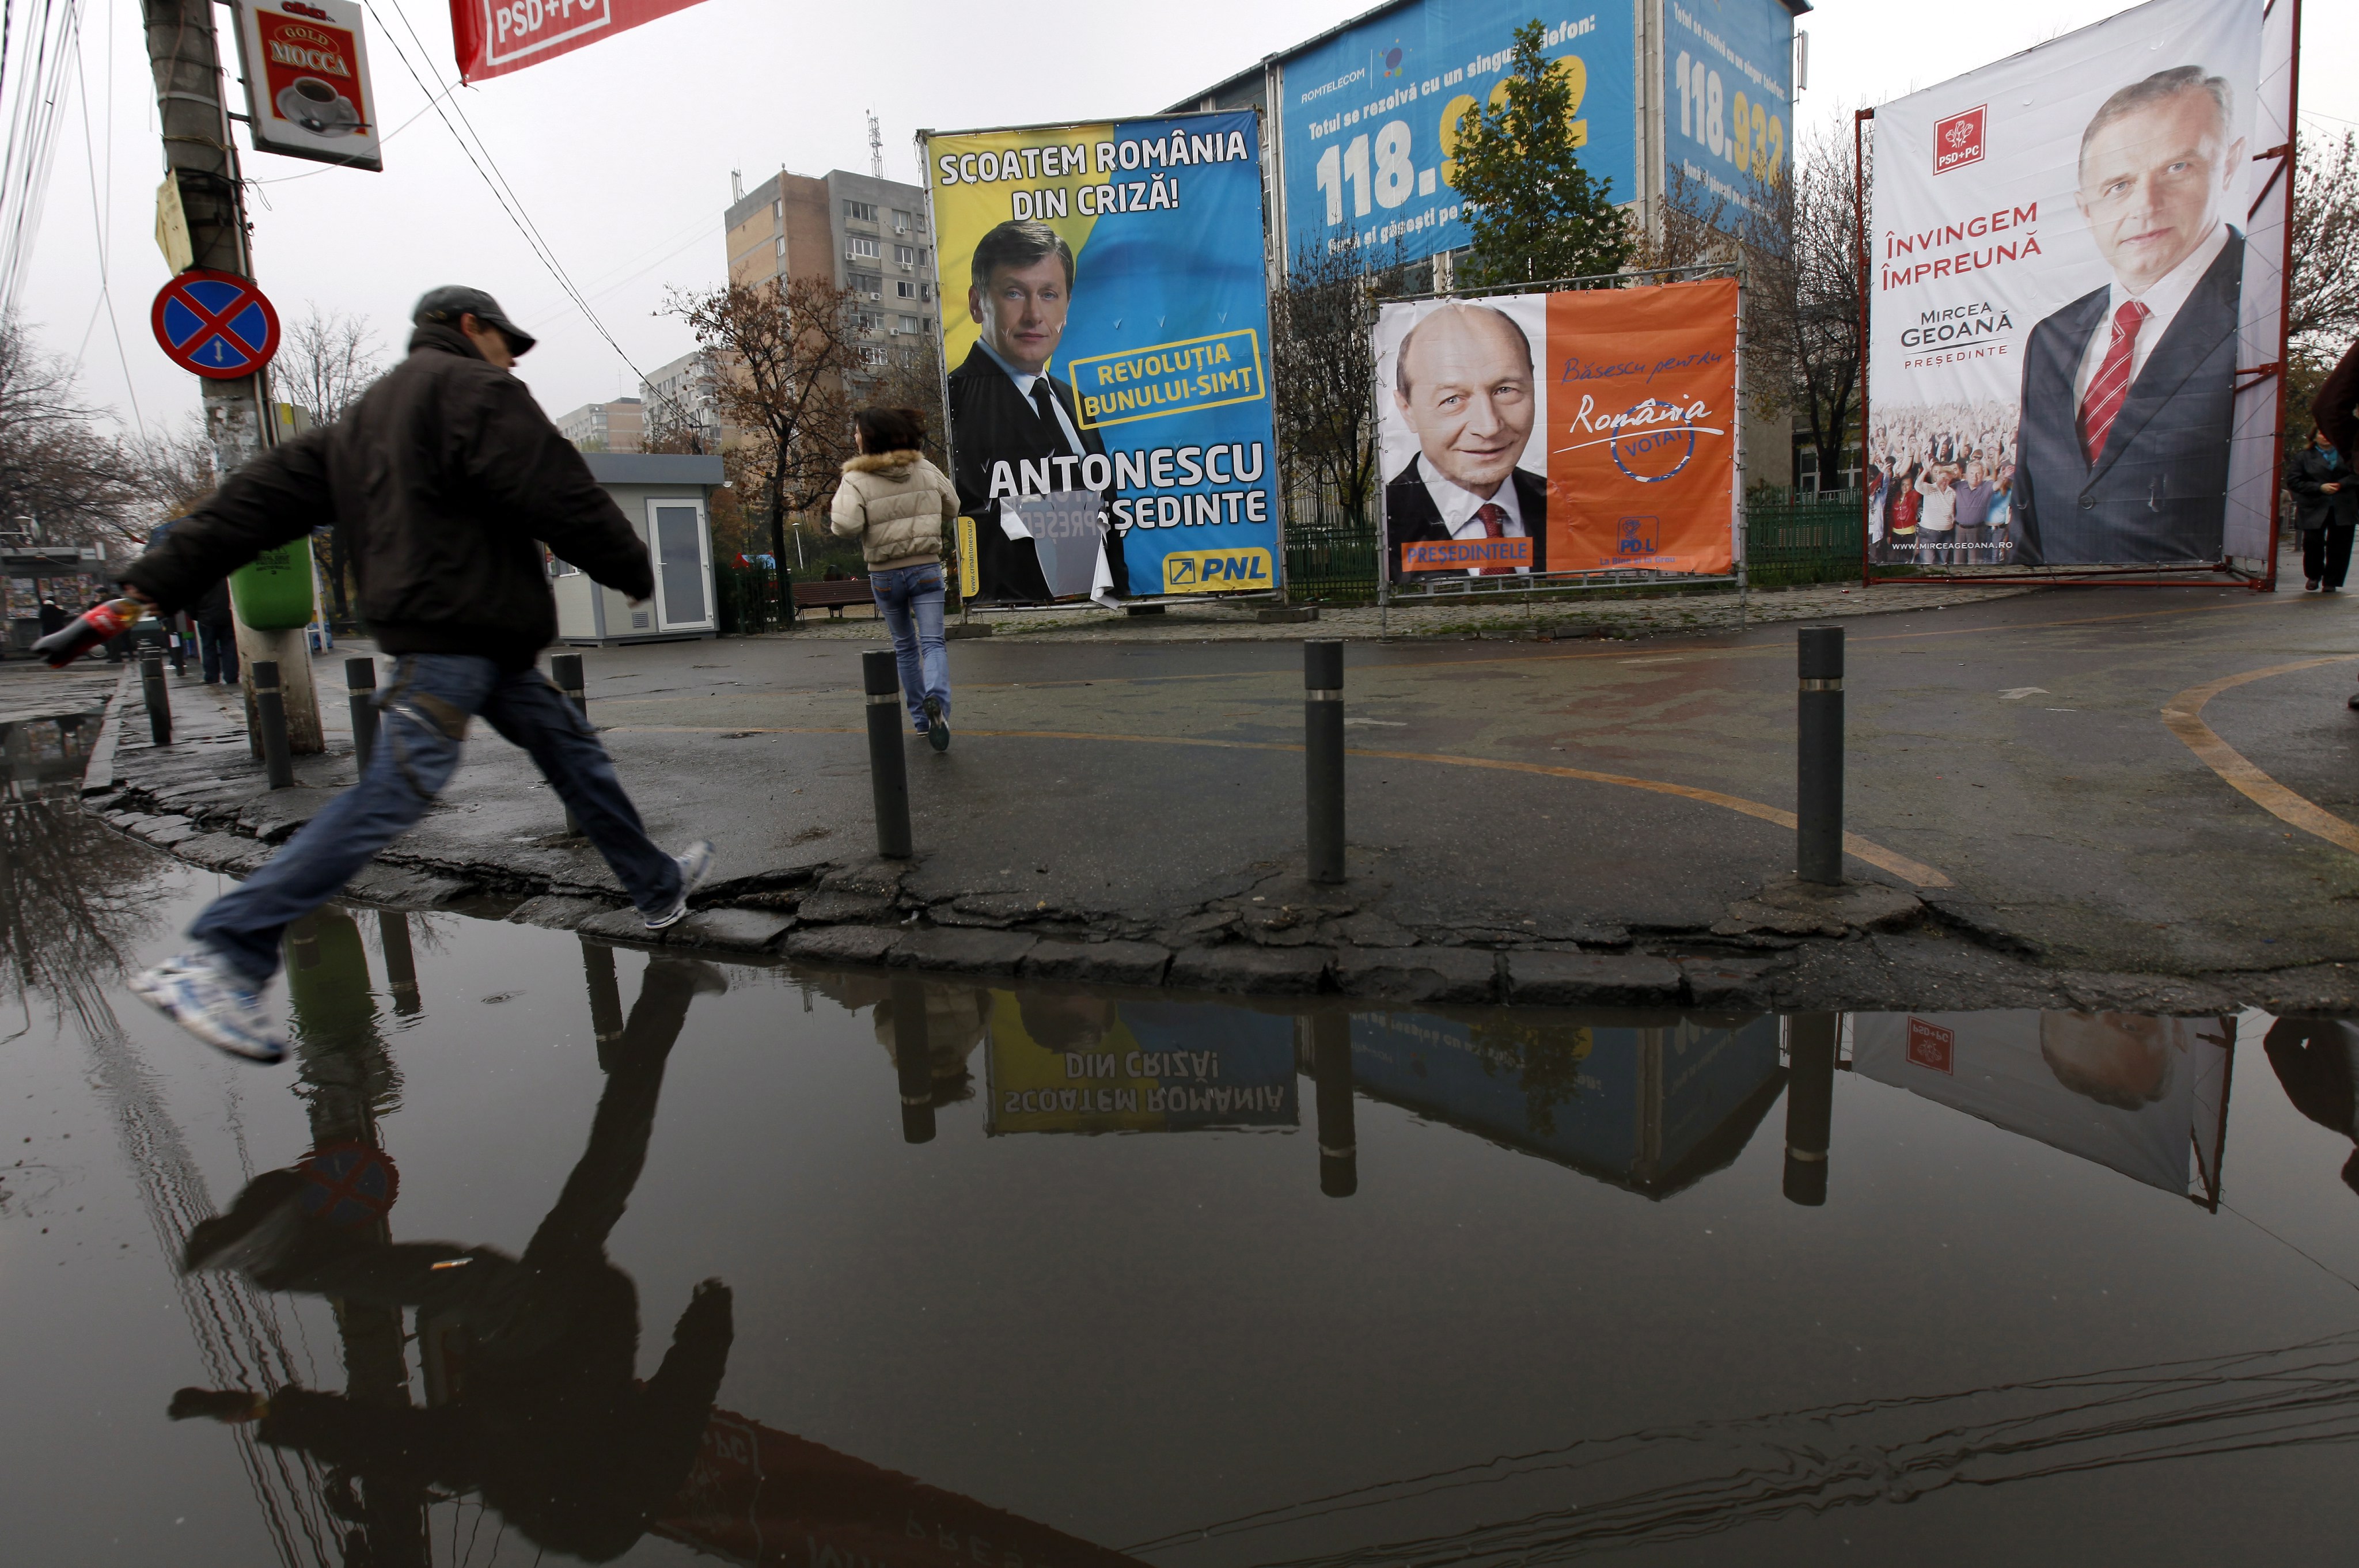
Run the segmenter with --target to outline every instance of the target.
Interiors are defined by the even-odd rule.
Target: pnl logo
[[[1174,552],[1165,557],[1163,591],[1169,593],[1266,590],[1274,587],[1271,553],[1266,548],[1248,548]]]
[[[1622,557],[1651,557],[1659,553],[1659,519],[1652,515],[1628,515],[1618,519],[1616,554]]]
[[[1985,104],[1938,122],[1934,128],[1934,174],[1939,174],[1981,161],[1984,152],[1986,108]]]

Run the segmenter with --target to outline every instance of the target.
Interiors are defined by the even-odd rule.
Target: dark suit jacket
[[[1414,460],[1388,483],[1386,493],[1386,515],[1389,575],[1402,579],[1403,546],[1408,543],[1445,541],[1452,537],[1418,469]],[[1546,571],[1547,481],[1519,467],[1511,473],[1523,524],[1533,544],[1533,572]],[[1449,576],[1452,573],[1421,573],[1418,576]]]
[[[2093,469],[2081,450],[2073,383],[2093,335],[2109,330],[2109,287],[2097,289],[2057,311],[2035,327],[2027,344],[2022,385],[2018,464],[2011,514],[2019,565],[2204,561],[2222,558],[2244,237],[2231,228],[2230,238],[2155,346],[2133,384]]]
[[[1044,429],[1038,412],[979,342],[947,380],[953,480],[962,514],[975,519],[978,598],[1040,601],[1050,598],[1032,540],[1007,538],[1000,524],[998,503],[990,498],[992,467],[998,462],[1038,461],[1063,451],[1061,432]],[[1104,454],[1100,432],[1082,424],[1071,384],[1049,377],[1052,393],[1072,422],[1085,454]],[[1130,593],[1120,535],[1109,525],[1105,544],[1114,596]],[[1103,496],[1109,516],[1116,492],[1110,487]]]

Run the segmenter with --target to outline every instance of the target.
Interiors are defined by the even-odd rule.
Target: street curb
[[[81,793],[85,798],[112,792],[116,786],[114,759],[125,703],[136,673],[136,664],[128,664],[103,711],[98,736],[92,746],[81,786]]]

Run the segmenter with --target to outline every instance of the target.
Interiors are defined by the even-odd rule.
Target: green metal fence
[[[1859,495],[1854,492],[1751,501],[1746,507],[1748,579],[1755,586],[1774,587],[1857,579],[1861,570],[1863,515]]]
[[[770,568],[718,562],[714,563],[715,596],[719,629],[721,635],[740,635],[773,630],[782,622],[777,573]]]

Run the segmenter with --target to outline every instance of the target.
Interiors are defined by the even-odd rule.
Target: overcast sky
[[[488,288],[541,341],[522,372],[549,412],[636,391],[637,373],[694,347],[683,325],[663,312],[669,290],[712,286],[724,276],[721,221],[735,168],[751,186],[782,166],[803,174],[868,168],[866,111],[882,120],[887,177],[915,181],[912,132],[1149,114],[1368,7],[1335,0],[1195,0],[1184,6],[1073,5],[1029,15],[921,0],[820,6],[769,0],[709,0],[614,39],[453,95],[538,228],[625,352],[608,347],[535,257],[429,104],[429,93],[455,78],[447,7],[432,0],[372,0],[371,63],[388,138],[382,175],[251,153],[257,275],[284,317],[311,303],[366,318],[388,355],[399,352],[411,301],[429,286],[459,280]],[[45,349],[81,357],[84,393],[131,427],[169,426],[197,407],[196,380],[165,361],[147,328],[148,305],[168,270],[152,239],[154,190],[161,177],[152,93],[134,0],[86,0],[81,99],[68,105],[23,311]],[[1898,0],[1825,0],[1802,23],[1812,37],[1810,79],[1796,116],[1806,130],[1855,106],[1902,95],[2125,8],[2115,0],[1989,0],[1936,14]],[[2300,94],[2309,132],[2359,128],[2359,5],[2313,3],[2307,9]]]

